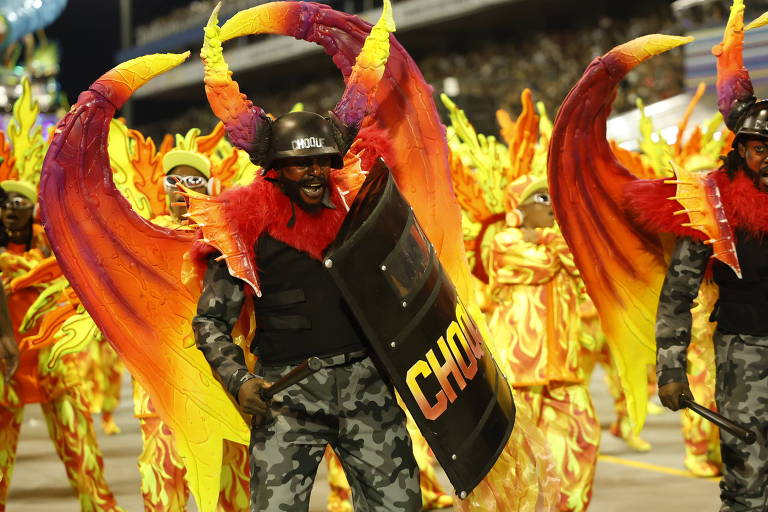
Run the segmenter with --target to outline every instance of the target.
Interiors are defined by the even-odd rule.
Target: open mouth
[[[300,188],[302,192],[306,199],[314,201],[322,198],[325,188],[325,184],[317,182],[303,185]]]

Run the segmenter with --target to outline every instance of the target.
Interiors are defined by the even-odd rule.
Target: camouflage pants
[[[724,334],[716,331],[714,337],[716,346],[717,376],[716,403],[722,415],[752,430],[758,435],[755,444],[747,445],[721,429],[720,435],[724,473],[721,485],[722,512],[768,511],[768,338],[743,335]]]
[[[421,506],[418,469],[406,428],[406,417],[369,357],[356,362],[344,363],[344,355],[323,359],[326,366],[303,381],[276,395],[272,403],[272,418],[265,424],[251,428],[251,511],[308,511],[310,492],[327,444],[331,446],[339,457],[352,489],[355,511],[387,511],[418,512]],[[261,367],[258,374],[271,382],[291,370],[293,366]]]

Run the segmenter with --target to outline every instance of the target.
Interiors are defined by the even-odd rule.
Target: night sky
[[[114,57],[120,46],[119,0],[69,0],[65,9],[58,19],[45,30],[50,39],[58,41],[61,47],[61,68],[60,79],[63,89],[68,95],[70,103],[74,103],[79,92],[87,88],[95,79],[115,65]],[[176,7],[188,4],[190,0],[133,0],[134,25],[143,24],[156,17],[165,15]]]

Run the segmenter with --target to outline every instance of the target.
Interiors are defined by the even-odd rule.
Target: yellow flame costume
[[[556,469],[561,480],[559,510],[585,511],[590,501],[600,438],[600,428],[581,366],[580,345],[581,324],[579,315],[580,281],[572,257],[562,236],[556,228],[542,228],[536,242],[526,241],[518,223],[511,223],[494,237],[490,259],[490,295],[496,305],[488,326],[494,334],[498,353],[507,366],[508,381],[514,386],[516,402],[526,402],[533,412],[533,419],[546,438],[556,462]],[[511,185],[511,193],[520,186],[528,186],[532,178],[526,176]]]
[[[471,253],[473,272],[485,294],[484,302],[497,356],[505,363],[508,382],[514,386],[518,411],[525,410],[546,441],[554,462],[554,471],[560,481],[557,509],[562,510],[584,510],[589,502],[597,457],[600,430],[580,364],[580,345],[581,325],[578,312],[581,284],[569,251],[557,228],[538,229],[538,241],[527,242],[520,227],[522,219],[516,207],[539,190],[547,188],[545,170],[551,124],[542,105],[534,106],[531,91],[522,92],[523,110],[516,120],[501,110],[497,114],[505,144],[492,137],[476,133],[463,112],[446,97],[441,98],[451,114],[452,125],[447,131],[452,153],[452,176],[463,211],[465,242]]]

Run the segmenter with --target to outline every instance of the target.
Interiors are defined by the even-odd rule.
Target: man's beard
[[[284,178],[281,173],[278,179],[282,187],[282,191],[297,205],[305,211],[312,213],[316,213],[322,209],[324,205],[322,200],[314,204],[306,203],[299,190],[305,186],[318,183],[323,186],[323,194],[327,194],[327,181],[322,177],[314,177],[304,178],[299,181],[294,181]]]

